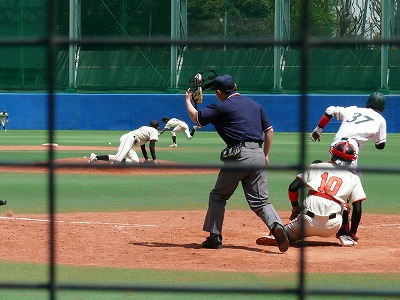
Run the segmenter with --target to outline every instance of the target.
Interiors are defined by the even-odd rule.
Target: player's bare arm
[[[142,154],[145,160],[146,161],[150,160],[149,159],[145,146],[145,144],[144,144],[140,146],[141,148]]]
[[[150,145],[149,147],[150,151],[153,161],[154,162],[156,163],[157,162],[155,148],[155,143],[158,141],[154,140],[150,140]]]
[[[269,156],[270,150],[272,143],[273,136],[274,132],[272,127],[270,128],[264,132],[264,153],[267,166],[269,163]]]

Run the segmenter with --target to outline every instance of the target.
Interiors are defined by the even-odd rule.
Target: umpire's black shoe
[[[202,244],[202,248],[215,249],[221,249],[222,247],[222,236],[220,235],[216,235],[212,233],[211,233],[209,237],[207,237],[205,241]]]
[[[285,230],[284,226],[278,223],[274,223],[274,227],[272,228],[271,233],[275,238],[279,249],[281,252],[285,252],[288,250],[289,246],[289,242],[287,234]]]

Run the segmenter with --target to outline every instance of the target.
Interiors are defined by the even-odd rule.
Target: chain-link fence
[[[278,66],[282,91],[301,92],[303,96],[300,114],[307,116],[307,94],[314,91],[370,91],[379,89],[400,90],[399,57],[396,38],[398,31],[398,1],[356,1],[356,6],[346,6],[334,1],[243,1],[150,1],[78,1],[33,0],[27,1],[8,0],[0,2],[0,88],[9,91],[47,91],[49,95],[49,143],[54,142],[54,92],[69,89],[81,91],[153,91],[161,92],[174,87],[172,77],[176,76],[178,89],[186,86],[188,77],[199,70],[210,69],[234,75],[242,90],[251,90],[266,93],[276,90],[276,69]],[[61,285],[55,280],[54,241],[55,228],[54,215],[54,167],[50,162],[49,171],[49,213],[51,217],[50,269],[48,283],[38,286],[27,283],[15,284],[12,288],[21,289],[40,288],[49,290],[51,300],[55,299],[59,290],[105,290],[125,291],[214,293],[215,289],[201,290],[194,288],[163,288],[140,286],[119,286]],[[305,269],[300,269],[299,285],[295,290],[255,289],[239,289],[243,293],[264,294],[277,293],[294,294],[299,298],[305,298]],[[400,292],[388,294],[384,291],[369,292],[357,291],[314,291],[313,295],[400,296]],[[282,37],[276,40],[276,5],[283,5],[279,28]],[[382,72],[382,46],[388,47],[388,71]],[[303,143],[299,151],[302,161],[298,164],[300,169],[304,166],[305,148]],[[385,5],[389,5],[389,23],[382,22]],[[217,289],[228,294],[236,293],[238,289]],[[171,28],[179,28],[177,34],[171,39]],[[391,33],[384,35],[384,27],[389,25]],[[174,17],[179,25],[171,27]],[[49,160],[53,160],[53,153],[49,150]],[[389,76],[382,81],[383,73]],[[175,50],[176,58],[170,59]]]
[[[301,68],[301,43],[303,36],[303,22],[301,1],[277,1],[279,11],[273,0],[262,0],[240,3],[228,0],[210,1],[178,1],[172,11],[169,1],[56,1],[56,10],[54,36],[60,39],[55,45],[56,61],[54,88],[58,91],[103,92],[149,92],[184,91],[188,86],[188,78],[200,70],[213,69],[220,73],[230,73],[236,78],[242,90],[260,93],[297,93],[301,91],[299,76]],[[339,91],[346,93],[366,93],[380,89],[396,92],[400,89],[399,54],[396,43],[380,44],[379,38],[397,38],[399,29],[397,1],[389,1],[384,19],[381,2],[364,0],[351,2],[311,1],[308,35],[315,43],[309,44],[307,62],[309,72],[308,91],[312,93]],[[0,33],[3,38],[19,40],[19,45],[3,43],[0,49],[0,89],[7,91],[43,91],[47,89],[47,50],[43,45],[47,32],[47,3],[43,1],[19,1],[14,0],[0,2]],[[167,44],[169,39],[180,40],[178,45]],[[89,42],[102,37],[110,40],[106,42]],[[278,46],[273,44],[274,38],[284,42]],[[67,38],[80,42],[67,45]],[[20,43],[25,38],[30,40],[30,45]],[[175,25],[171,28],[171,19]],[[200,42],[209,39],[206,43]]]

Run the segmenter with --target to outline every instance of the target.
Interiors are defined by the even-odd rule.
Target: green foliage
[[[203,20],[218,19],[224,17],[224,0],[219,0],[215,1],[211,0],[188,0],[188,6],[192,9],[188,9],[188,18],[191,20]]]
[[[127,36],[131,37],[144,36],[170,36],[171,2],[149,0],[138,2],[117,0],[105,1],[90,0],[81,2],[82,36]],[[220,0],[188,0],[187,4],[188,10],[188,27],[189,35],[196,37],[207,35],[216,37],[223,36],[224,32],[223,20],[227,17],[227,30],[230,36],[273,36],[274,1],[268,0],[250,0],[244,1]],[[69,1],[59,1],[57,6],[58,16],[58,25],[57,30],[59,35],[68,35],[69,25]]]
[[[334,29],[335,19],[335,8],[332,4],[332,0],[322,0],[318,1],[310,1],[308,6],[309,10],[309,21],[308,28],[310,32],[309,33],[314,36],[325,36],[329,37],[333,36],[335,28]],[[297,37],[301,37],[303,33],[304,16],[303,11],[303,0],[292,0],[291,3],[291,32],[292,36]]]
[[[81,1],[81,32],[82,36],[112,36],[116,37],[121,36],[127,37],[148,36],[170,36],[170,19],[171,5],[170,1],[161,1],[147,0],[143,1],[113,0],[88,0],[86,1]],[[69,1],[65,1],[57,0],[58,21],[57,32],[60,35],[68,35],[69,29]],[[92,48],[89,46],[85,46],[85,49]]]

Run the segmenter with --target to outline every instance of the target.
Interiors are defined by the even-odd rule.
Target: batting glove
[[[310,135],[310,139],[314,142],[316,141],[320,142],[321,134],[322,136],[322,131],[323,129],[321,127],[317,126]]]
[[[290,220],[294,220],[299,215],[301,210],[300,207],[292,207],[292,212],[289,218]]]

